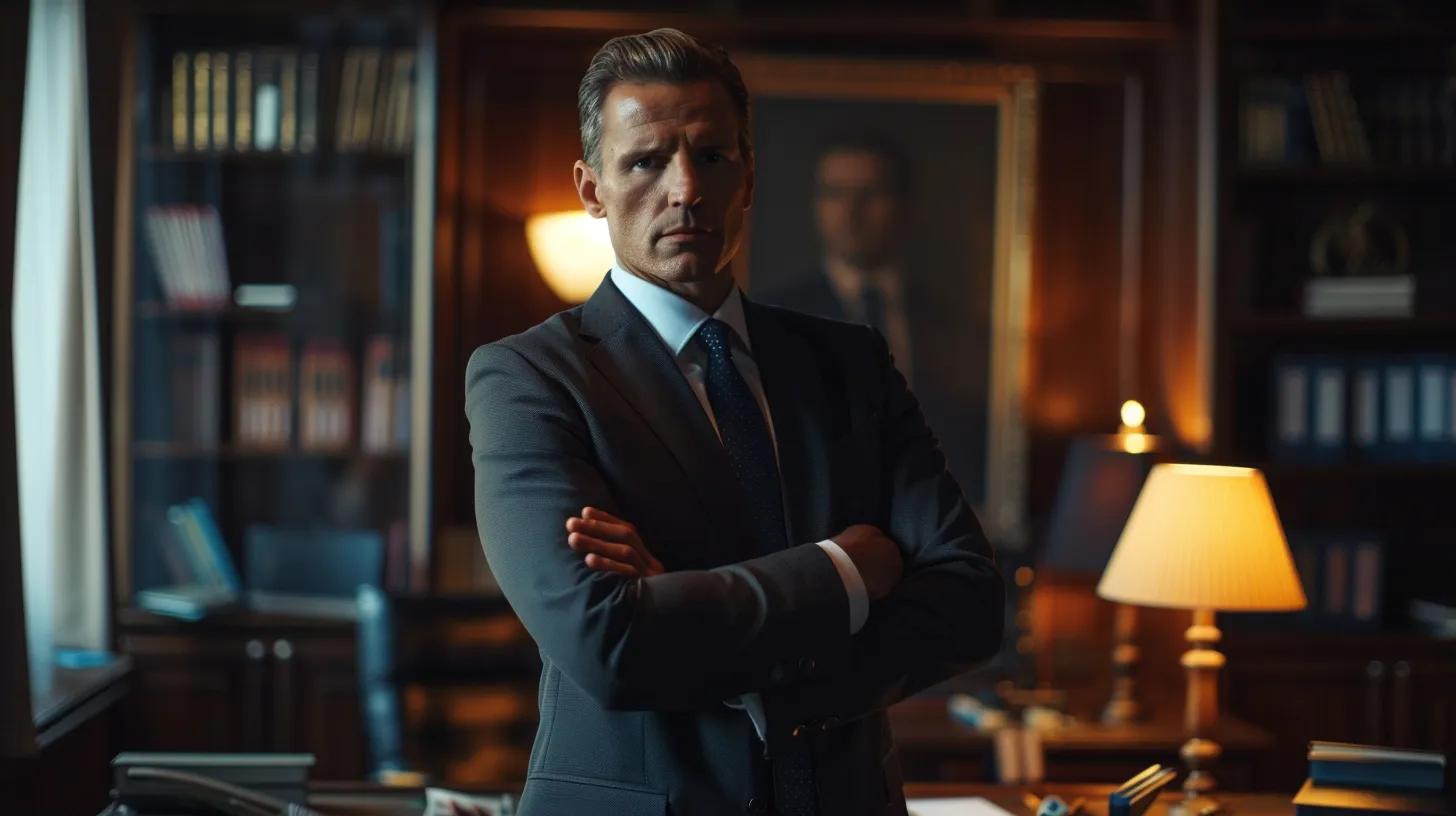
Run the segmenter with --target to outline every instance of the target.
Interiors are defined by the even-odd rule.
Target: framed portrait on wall
[[[1030,230],[1033,201],[1037,86],[1032,71],[1018,66],[781,56],[747,55],[737,58],[753,100],[752,130],[757,178],[747,237],[735,270],[754,300],[873,326],[882,333],[940,443],[950,469],[996,543],[1016,548],[1024,539],[1026,455],[1021,401],[1030,278]]]

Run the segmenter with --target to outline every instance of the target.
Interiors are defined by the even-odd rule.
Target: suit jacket
[[[963,294],[949,290],[943,281],[933,283],[912,277],[905,279],[903,303],[909,328],[914,390],[927,423],[935,430],[949,466],[968,498],[974,503],[984,501],[987,460],[987,413],[990,364],[987,344],[981,339],[990,327],[967,315]],[[836,320],[851,319],[821,268],[793,284],[763,293],[761,302]]]
[[[589,301],[523,333],[477,348],[467,367],[466,410],[471,426],[477,520],[487,559],[504,592],[541,649],[540,723],[528,768],[521,813],[632,816],[742,814],[755,789],[753,751],[763,751],[744,712],[726,707],[723,700],[758,691],[766,704],[769,754],[786,740],[808,741],[822,815],[905,813],[899,768],[884,710],[889,704],[973,665],[998,649],[1004,592],[989,547],[879,335],[868,329],[745,302],[746,316],[778,440],[790,548],[745,560],[755,550],[742,495],[714,429],[671,356],[647,322],[607,279]],[[846,591],[829,557],[815,543],[859,522],[877,524],[899,544],[906,558],[906,575],[893,595],[874,605],[864,628],[850,637]],[[667,573],[636,580],[589,569],[565,543],[564,521],[590,504],[632,521]]]

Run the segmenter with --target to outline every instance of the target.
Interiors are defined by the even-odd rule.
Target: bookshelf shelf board
[[[1269,42],[1288,41],[1297,43],[1314,42],[1337,43],[1343,41],[1361,43],[1385,41],[1394,42],[1440,42],[1456,39],[1456,21],[1437,22],[1415,25],[1386,22],[1334,22],[1324,23],[1267,21],[1269,22],[1241,22],[1229,27],[1226,32],[1231,40],[1265,41]]]
[[[1343,165],[1245,164],[1236,168],[1234,179],[1240,185],[1264,188],[1278,186],[1309,186],[1328,187],[1351,186],[1391,186],[1421,188],[1456,193],[1456,167],[1440,166]]]
[[[138,441],[133,449],[137,459],[181,460],[256,461],[339,460],[362,461],[402,462],[407,460],[407,451],[362,452],[356,449],[311,451],[294,448],[280,449],[254,448],[233,445],[201,446],[167,442]]]
[[[1281,337],[1300,338],[1339,338],[1355,336],[1373,338],[1404,338],[1417,337],[1440,338],[1456,338],[1456,314],[1450,315],[1420,315],[1407,318],[1313,318],[1297,315],[1251,315],[1234,318],[1229,323],[1235,334],[1258,340]]]
[[[170,320],[184,322],[209,323],[234,322],[249,323],[272,323],[288,319],[294,315],[294,310],[280,310],[228,307],[220,309],[191,309],[171,307],[163,303],[151,302],[137,303],[135,315],[138,319],[151,320]]]

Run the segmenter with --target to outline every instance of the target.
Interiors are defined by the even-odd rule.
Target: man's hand
[[[630,577],[647,577],[665,573],[663,565],[649,552],[632,524],[594,507],[585,507],[580,515],[568,518],[565,525],[568,532],[567,544],[573,550],[584,555],[585,564],[594,570],[614,572]]]
[[[898,545],[874,525],[857,524],[849,527],[832,539],[853,561],[865,585],[867,594],[872,601],[878,600],[889,594],[900,581],[903,574],[903,558]]]

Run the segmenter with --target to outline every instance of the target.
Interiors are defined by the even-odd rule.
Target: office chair
[[[382,781],[513,785],[522,783],[537,719],[535,697],[540,668],[539,651],[502,597],[390,595],[374,587],[361,586],[358,591],[358,644],[360,693],[373,777]]]

